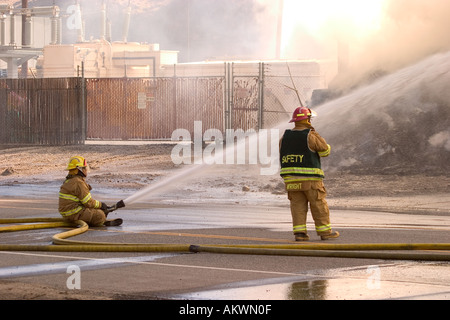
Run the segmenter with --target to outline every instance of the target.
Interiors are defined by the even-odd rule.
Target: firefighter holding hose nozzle
[[[286,130],[280,141],[280,152],[281,176],[283,177],[288,194],[293,222],[293,230],[296,241],[305,241],[309,240],[306,223],[309,203],[317,234],[324,240],[339,237],[339,233],[331,229],[328,205],[326,201],[326,190],[323,183],[324,174],[321,168],[321,157],[327,157],[330,153],[331,148],[326,142],[315,130],[311,124],[311,117],[315,114],[312,110],[306,107],[299,107],[294,111],[292,120],[290,122],[295,124],[295,128]]]
[[[85,158],[78,156],[70,158],[67,168],[68,174],[60,189],[59,196],[59,212],[65,220],[72,222],[79,220],[86,222],[90,227],[111,226],[118,226],[122,224],[122,219],[106,220],[109,213],[125,206],[124,202],[120,201],[113,206],[109,207],[103,202],[94,199],[90,193],[91,187],[85,180],[88,174],[88,166]]]

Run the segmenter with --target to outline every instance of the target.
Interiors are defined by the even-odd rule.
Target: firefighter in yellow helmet
[[[283,177],[288,194],[293,222],[293,230],[296,241],[305,241],[309,240],[306,223],[309,203],[317,234],[324,240],[339,237],[339,233],[331,229],[328,205],[326,201],[326,190],[323,183],[324,174],[321,168],[320,157],[327,157],[330,153],[331,148],[326,142],[315,130],[311,124],[311,118],[313,115],[313,111],[306,107],[299,107],[294,112],[291,123],[295,123],[295,127],[291,130],[286,130],[280,141],[280,154],[281,176]]]
[[[68,169],[68,174],[60,189],[59,196],[59,211],[63,218],[72,222],[79,220],[86,222],[90,226],[94,227],[119,225],[123,222],[120,218],[112,221],[107,221],[106,219],[108,212],[108,206],[104,203],[92,198],[90,191],[92,189],[90,185],[86,183],[85,179],[88,173],[88,166],[85,158],[78,156],[70,158],[66,171]]]

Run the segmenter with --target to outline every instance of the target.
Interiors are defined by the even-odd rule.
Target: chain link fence
[[[194,137],[194,123],[201,122],[202,135],[207,129],[216,129],[224,133],[228,129],[248,131],[253,130],[268,129],[288,121],[293,111],[300,104],[295,88],[305,105],[311,97],[312,91],[323,87],[318,63],[296,63],[227,63],[217,66],[213,73],[218,75],[201,77],[193,75],[145,78],[87,78],[35,79],[10,79],[0,80],[0,144],[83,144],[86,139],[113,140],[170,140],[174,131],[178,129],[185,129]]]
[[[263,121],[262,128],[271,128],[287,121],[291,118],[293,111],[302,104],[306,106],[310,104],[313,91],[319,89],[324,88],[324,79],[321,73],[319,64],[315,62],[309,62],[293,63],[286,62],[286,63],[264,64],[264,88]]]
[[[82,144],[85,140],[84,132],[85,114],[82,101],[82,82],[77,78],[65,78],[61,79],[0,79],[0,144],[7,144],[59,145],[73,144]]]
[[[87,111],[88,115],[87,138],[92,139],[115,140],[164,140],[171,139],[173,131],[177,129],[185,129],[193,134],[194,126],[194,121],[202,121],[203,131],[212,128],[223,128],[223,78],[173,78],[99,79],[87,79]]]
[[[183,76],[177,76],[174,66],[172,77],[103,79],[87,79],[88,139],[119,140],[159,139],[164,140],[171,139],[172,133],[177,129],[185,129],[194,135],[194,122],[202,122],[202,134],[209,129],[217,129],[223,132],[228,129],[245,131],[271,128],[288,121],[293,111],[300,104],[295,88],[304,105],[311,99],[312,91],[324,87],[319,65],[314,62],[293,63],[228,63],[212,65],[193,65],[191,70],[183,70]],[[195,74],[211,74],[199,77]]]

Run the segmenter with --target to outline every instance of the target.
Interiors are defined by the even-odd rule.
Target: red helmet
[[[294,112],[291,120],[290,123],[295,122],[296,122],[310,118],[313,114],[313,113],[310,108],[304,107],[298,107]]]

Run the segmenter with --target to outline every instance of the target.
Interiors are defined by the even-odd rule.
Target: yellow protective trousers
[[[71,222],[76,222],[77,220],[81,220],[87,223],[89,226],[94,227],[98,227],[103,226],[104,222],[106,221],[106,217],[104,212],[101,209],[85,208],[83,210],[78,213],[65,217],[64,218],[66,221]]]
[[[323,186],[317,189],[311,189],[303,191],[288,191],[288,198],[290,201],[290,206],[293,223],[293,230],[294,234],[299,233],[307,233],[307,225],[306,227],[308,208],[308,203],[311,210],[311,213],[315,224],[315,228],[318,235],[325,235],[331,233],[331,229],[329,208],[326,199],[326,191]]]

